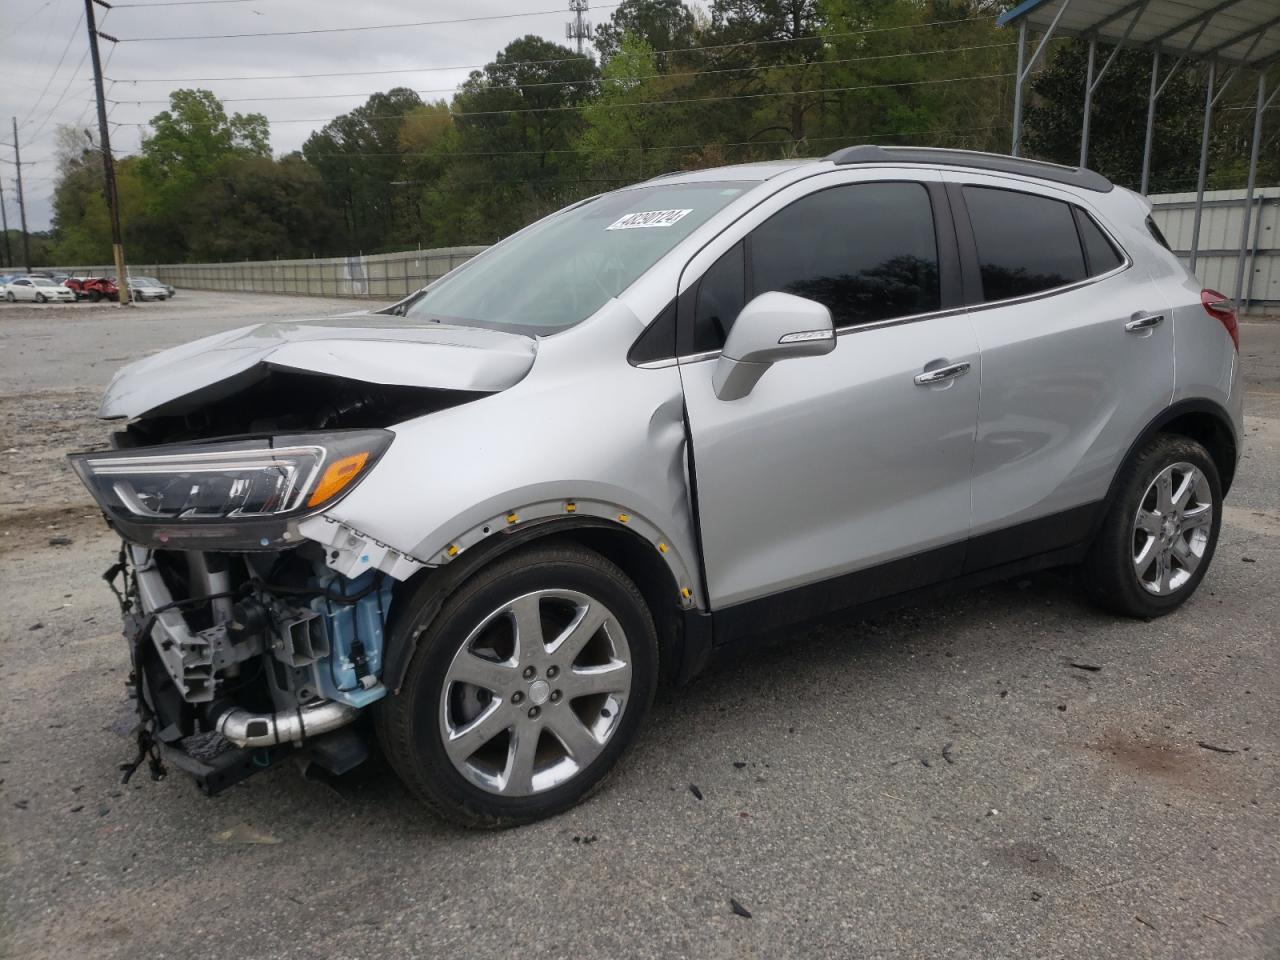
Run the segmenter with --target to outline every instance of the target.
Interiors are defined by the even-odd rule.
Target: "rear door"
[[[981,401],[974,461],[973,534],[966,569],[990,566],[1075,543],[1084,538],[1123,455],[1143,427],[1170,401],[1173,385],[1173,325],[1167,300],[1115,239],[1118,234],[1085,199],[1049,186],[1032,186],[991,175],[946,174],[960,233],[973,326],[981,354]]]
[[[883,173],[843,171],[791,184],[702,251],[681,277],[680,330],[687,355],[681,359],[709,598],[714,609],[743,611],[741,629],[762,628],[772,621],[753,601],[796,587],[811,588],[793,604],[797,619],[958,573],[969,528],[970,472],[978,405],[977,348],[960,299],[952,220],[939,178],[926,170],[909,179],[886,180]],[[719,347],[745,301],[773,289],[820,301],[831,309],[839,337],[833,353],[774,363],[747,397],[727,402],[716,398],[711,382]],[[841,576],[924,552],[929,557],[880,568],[888,575],[857,580]],[[947,364],[961,370],[956,376],[918,385],[915,378]]]

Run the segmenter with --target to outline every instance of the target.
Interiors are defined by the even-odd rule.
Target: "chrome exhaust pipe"
[[[229,709],[217,719],[216,731],[239,747],[264,747],[300,741],[335,730],[353,721],[360,711],[355,707],[334,701],[317,701],[295,709],[269,714],[254,713],[240,708]]]

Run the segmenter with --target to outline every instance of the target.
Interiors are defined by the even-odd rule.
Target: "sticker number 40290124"
[[[667,209],[629,213],[621,217],[606,228],[608,230],[618,230],[657,227],[670,227],[692,211],[691,209]]]

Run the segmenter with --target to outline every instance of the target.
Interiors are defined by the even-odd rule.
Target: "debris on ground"
[[[597,835],[592,834],[587,836],[576,835],[572,838],[574,843],[578,844],[587,845],[595,843],[598,839]]]
[[[48,544],[51,546],[68,546],[73,544],[73,539],[65,536],[55,536],[48,539]]]
[[[1100,666],[1088,663],[1075,661],[1070,661],[1069,664],[1070,667],[1090,672],[1097,672],[1102,669]]]
[[[734,761],[733,766],[737,769],[742,769],[746,767],[747,763],[743,761]]]
[[[224,844],[249,844],[272,845],[282,843],[280,839],[270,834],[259,831],[246,824],[238,824],[232,828],[213,834],[212,839],[215,843]]]
[[[954,764],[954,760],[951,754],[951,749],[953,745],[953,742],[948,742],[942,747],[941,754],[944,760],[949,764]]]
[[[1236,754],[1240,750],[1223,747],[1211,744],[1204,741],[1197,741],[1197,746],[1210,751],[1225,754]]]
[[[733,913],[741,917],[749,919],[752,918],[752,913],[734,898],[731,897],[729,901]]]
[[[1242,562],[1249,563],[1256,563],[1256,559],[1251,557],[1241,557]]]
[[[695,798],[700,801],[704,799],[703,795],[699,788],[694,784],[689,784],[688,789]]]

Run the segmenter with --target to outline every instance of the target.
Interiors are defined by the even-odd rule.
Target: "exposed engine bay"
[[[374,570],[352,581],[325,568],[322,548],[312,544],[279,553],[230,553],[152,550],[130,544],[110,573],[120,582],[141,724],[139,760],[150,753],[155,773],[160,756],[194,775],[202,789],[212,794],[291,755],[305,743],[308,761],[340,774],[365,759],[364,738],[339,732],[386,692],[379,679],[394,580]]]

